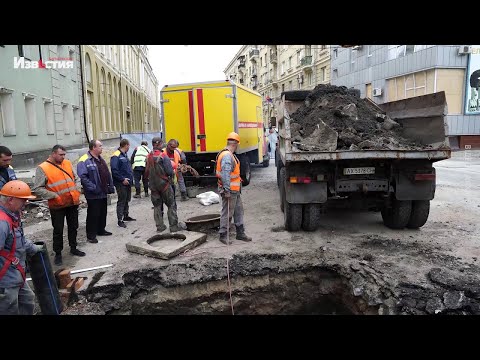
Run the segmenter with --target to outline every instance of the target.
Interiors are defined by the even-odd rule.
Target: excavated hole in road
[[[321,314],[378,314],[378,306],[370,306],[359,296],[354,296],[352,287],[347,279],[330,270],[320,269],[283,273],[273,273],[251,276],[234,276],[230,278],[232,295],[233,308],[235,315],[269,315],[294,314],[298,315]],[[232,313],[227,279],[202,282],[187,285],[166,287],[151,283],[152,279],[146,274],[131,274],[125,274],[126,283],[141,285],[134,290],[127,306],[130,311],[118,310],[110,311],[109,314],[168,314],[221,314],[228,315]]]

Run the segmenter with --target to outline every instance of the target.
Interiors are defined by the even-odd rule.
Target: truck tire
[[[410,219],[411,214],[412,210],[412,201],[403,201],[394,199],[390,208],[384,208],[381,212],[382,216],[385,226],[386,226],[392,229],[402,229],[406,227]]]
[[[429,214],[430,204],[430,200],[417,200],[412,202],[412,209],[409,222],[406,227],[412,229],[417,229],[423,226],[427,221]]]
[[[240,159],[240,173],[242,181],[242,186],[246,186],[250,183],[251,175],[250,160],[248,155],[244,154]]]
[[[277,185],[280,189],[282,183],[283,185],[284,183],[284,181],[281,181],[281,176],[280,178],[281,173],[281,169],[284,167],[282,165],[279,161],[277,168]]]
[[[301,204],[291,204],[287,202],[285,196],[284,203],[284,223],[286,231],[299,231],[302,226],[302,208],[303,208]]]
[[[279,175],[278,180],[279,184],[282,184],[282,186],[279,186],[280,198],[280,207],[282,212],[284,212],[284,207],[286,195],[285,197],[285,185],[284,187],[286,176],[286,170],[285,168],[281,168],[279,172]]]
[[[303,205],[303,219],[302,226],[303,230],[308,231],[315,231],[318,227],[320,223],[320,221],[321,209],[320,204],[307,204]]]

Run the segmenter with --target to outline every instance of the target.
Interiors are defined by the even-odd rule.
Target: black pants
[[[118,198],[117,203],[117,217],[118,221],[122,221],[125,216],[126,218],[129,214],[129,204],[128,204],[131,199],[131,185],[126,186],[120,183],[121,184],[116,184],[115,186],[117,193]]]
[[[134,181],[136,192],[139,196],[140,192],[141,194],[140,183],[141,178],[143,181],[143,186],[145,193],[148,193],[148,178],[145,178],[144,174],[145,172],[145,168],[141,167],[134,169]]]
[[[61,253],[63,249],[63,238],[64,220],[66,216],[68,231],[68,236],[69,246],[72,248],[76,248],[77,244],[78,215],[78,205],[76,205],[58,209],[50,209],[51,219],[53,228],[53,249],[55,253]]]
[[[95,239],[97,234],[105,232],[107,213],[107,198],[102,199],[87,199],[88,208],[87,209],[86,227],[87,239]]]

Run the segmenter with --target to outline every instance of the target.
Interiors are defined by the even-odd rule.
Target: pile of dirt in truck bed
[[[417,150],[429,148],[412,140],[402,137],[401,125],[391,119],[379,108],[367,99],[362,99],[352,91],[343,86],[323,85],[318,85],[308,95],[303,105],[291,115],[292,120],[290,124],[292,139],[300,150],[317,150],[324,151],[369,149],[374,150]]]

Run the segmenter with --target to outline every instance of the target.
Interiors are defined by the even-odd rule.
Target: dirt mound
[[[366,99],[361,99],[352,91],[343,86],[323,85],[317,85],[306,98],[304,104],[291,116],[293,120],[290,125],[291,129],[291,134],[293,141],[300,143],[298,147],[303,150],[320,150],[315,148],[316,145],[323,146],[323,150],[331,151],[338,150],[357,150],[361,149],[382,150],[398,150],[402,149],[415,150],[425,149],[429,147],[403,137],[401,125],[389,118],[377,106]]]

